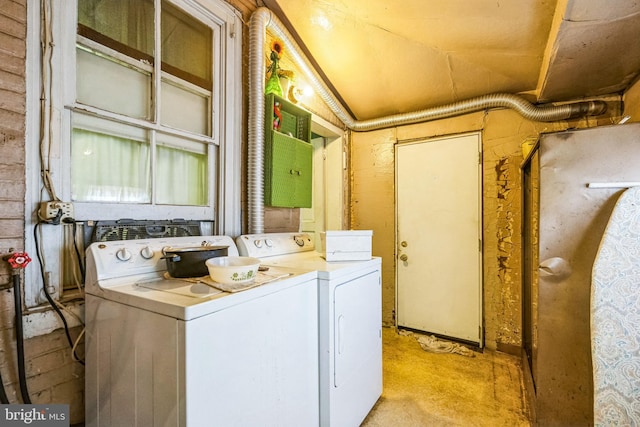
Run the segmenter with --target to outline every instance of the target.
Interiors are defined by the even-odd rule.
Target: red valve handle
[[[11,254],[8,258],[5,258],[12,268],[15,269],[21,268],[24,269],[31,260],[30,256],[25,252],[16,252]]]

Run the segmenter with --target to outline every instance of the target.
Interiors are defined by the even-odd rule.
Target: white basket
[[[372,257],[372,230],[343,230],[339,231],[327,231],[320,234],[323,250],[323,256],[328,261],[355,261],[370,260]]]

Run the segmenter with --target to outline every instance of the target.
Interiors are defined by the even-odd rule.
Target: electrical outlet
[[[66,218],[73,218],[73,204],[69,202],[53,201],[48,202],[41,202],[39,211],[39,215],[41,219],[46,220],[50,220],[58,217],[59,211],[63,211],[60,217],[60,221]]]

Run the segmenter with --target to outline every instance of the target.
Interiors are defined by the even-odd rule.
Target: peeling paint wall
[[[523,160],[522,143],[535,140],[540,133],[565,129],[568,125],[564,123],[559,124],[537,123],[526,121],[513,111],[507,110],[497,110],[486,114],[483,132],[483,210],[484,232],[484,305],[485,338],[487,347],[513,352],[521,345],[522,323],[522,301],[521,252],[522,248],[521,229],[522,196],[520,166]]]
[[[629,122],[640,122],[640,79],[638,79],[624,95],[623,100],[625,106],[624,115],[629,115],[630,117]]]
[[[515,281],[519,280],[519,271],[514,269],[513,257],[518,255],[515,251],[520,247],[513,244],[519,240],[519,236],[514,231],[516,218],[521,207],[517,205],[511,196],[517,189],[517,178],[519,174],[518,165],[508,157],[502,157],[496,161],[495,169],[496,185],[495,211],[497,219],[496,224],[496,247],[497,281],[502,284],[500,296],[504,306],[513,309],[520,306],[520,295],[516,291]],[[520,334],[519,325],[511,321],[505,324],[499,325],[497,339],[502,342],[500,338],[507,338],[516,333]],[[514,316],[508,316],[512,321]]]
[[[351,166],[351,202],[350,214],[351,218],[350,229],[372,229],[372,255],[382,257],[382,289],[383,311],[382,315],[383,325],[395,325],[394,309],[395,299],[395,259],[394,252],[395,230],[394,144],[397,135],[394,129],[352,134],[350,152],[352,161]]]
[[[374,229],[373,252],[383,258],[383,321],[387,324],[395,324],[395,175],[393,155],[396,141],[481,131],[483,147],[483,282],[485,344],[488,348],[516,353],[521,345],[522,315],[521,302],[522,286],[521,267],[521,223],[522,199],[520,166],[523,160],[522,144],[537,139],[541,133],[561,131],[570,128],[581,128],[612,124],[612,117],[593,118],[572,122],[546,123],[530,122],[511,110],[491,110],[448,119],[370,132],[352,134],[351,155],[351,223],[353,228]],[[610,112],[615,117],[620,117],[620,110]]]

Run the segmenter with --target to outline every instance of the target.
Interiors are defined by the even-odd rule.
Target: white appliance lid
[[[220,291],[203,283],[192,283],[176,279],[167,280],[158,275],[154,280],[147,276],[141,276],[134,279],[128,278],[109,279],[105,286],[92,294],[86,294],[87,299],[97,297],[186,321],[207,315],[250,300],[263,297],[297,285],[307,286],[306,282],[311,286],[317,286],[317,273],[281,266],[276,267],[272,266],[269,271],[271,275],[284,275],[285,277],[270,281],[246,290],[231,293]]]

